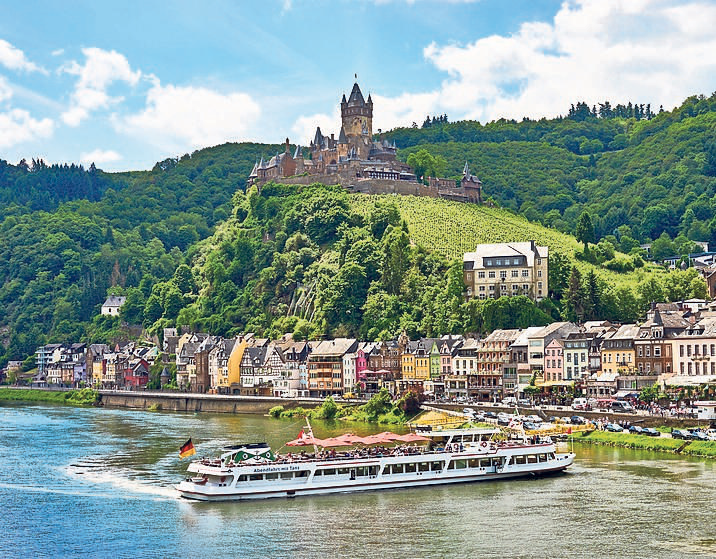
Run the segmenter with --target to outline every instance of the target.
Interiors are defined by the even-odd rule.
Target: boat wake
[[[83,461],[71,464],[62,468],[62,472],[75,480],[93,484],[99,487],[109,487],[113,489],[110,496],[130,499],[135,498],[153,498],[157,500],[172,499],[178,499],[175,489],[166,480],[148,477],[144,473],[125,468],[118,468],[107,464],[103,457],[86,457]]]

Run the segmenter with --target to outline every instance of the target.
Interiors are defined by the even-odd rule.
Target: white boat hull
[[[204,501],[219,501],[280,498],[353,492],[441,485],[456,483],[468,483],[512,478],[544,476],[562,472],[573,463],[575,455],[571,453],[553,454],[553,445],[544,445],[552,447],[552,459],[536,464],[507,464],[502,467],[482,467],[455,469],[448,469],[446,465],[453,461],[461,461],[497,458],[504,459],[519,453],[521,449],[513,449],[509,452],[451,453],[430,454],[408,457],[388,457],[355,461],[319,461],[309,465],[310,472],[306,479],[302,478],[300,482],[278,479],[253,483],[236,483],[238,475],[254,472],[281,472],[296,471],[308,467],[304,463],[257,467],[244,466],[228,469],[194,467],[189,469],[207,475],[210,482],[196,483],[190,479],[181,482],[175,487],[183,498]],[[445,463],[442,470],[397,474],[385,474],[389,465],[421,462]],[[379,474],[351,480],[347,475],[324,476],[314,476],[315,470],[365,468],[376,467]],[[534,448],[533,454],[539,452],[540,448]]]

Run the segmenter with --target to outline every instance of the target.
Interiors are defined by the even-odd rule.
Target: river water
[[[535,480],[507,481],[245,503],[198,503],[179,499],[171,486],[184,477],[187,461],[178,459],[178,447],[192,436],[199,456],[212,454],[227,442],[267,440],[275,448],[298,434],[301,422],[246,415],[218,415],[75,408],[0,402],[0,523],[0,557],[170,557],[433,558],[691,558],[716,557],[716,532],[713,506],[716,501],[716,462],[660,454],[589,446],[576,446],[577,460],[567,474]],[[346,426],[316,422],[316,436],[334,435],[346,431]],[[349,429],[362,435],[384,429],[352,424]]]

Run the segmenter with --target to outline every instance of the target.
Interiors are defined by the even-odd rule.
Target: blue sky
[[[649,103],[671,108],[691,94],[711,94],[716,88],[716,5],[714,1],[613,0],[525,1],[471,0],[265,0],[258,2],[104,2],[75,0],[61,3],[46,1],[5,3],[0,20],[0,157],[14,163],[23,158],[42,157],[49,162],[94,162],[105,170],[146,169],[159,160],[223,142],[249,140],[278,143],[288,135],[292,142],[307,142],[318,124],[324,132],[338,132],[338,100],[352,85],[355,72],[364,92],[374,95],[374,129],[421,123],[426,114],[447,113],[451,119],[472,118],[484,122],[498,118],[549,117],[564,113],[576,100]]]

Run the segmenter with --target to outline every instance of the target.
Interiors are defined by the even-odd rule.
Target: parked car
[[[517,400],[518,405],[525,407],[528,407],[532,405],[531,401],[530,400],[525,398],[522,398]]]
[[[605,430],[611,432],[620,433],[624,431],[624,430],[620,425],[612,423],[610,423],[605,426]]]
[[[571,419],[571,423],[575,425],[583,425],[587,423],[587,421],[584,417],[575,415],[570,418]]]
[[[526,420],[536,424],[540,424],[544,421],[543,420],[540,416],[533,414],[525,417]]]
[[[643,434],[643,428],[637,425],[631,425],[629,428],[629,432],[633,434]]]
[[[517,404],[517,399],[514,397],[506,397],[502,399],[501,404],[505,406],[513,406]]]
[[[692,440],[703,441],[708,441],[709,439],[707,435],[703,431],[696,429],[690,431]]]
[[[485,413],[484,416],[486,419],[497,419],[497,415],[496,413],[492,411],[489,411]]]
[[[647,427],[642,429],[642,434],[649,436],[661,437],[661,433],[657,430],[655,428]]]
[[[687,430],[683,429],[672,429],[671,436],[675,439],[691,440],[693,438],[692,437],[691,433]]]
[[[529,421],[525,421],[523,424],[523,428],[526,430],[538,430],[539,426],[538,425],[534,423]]]

